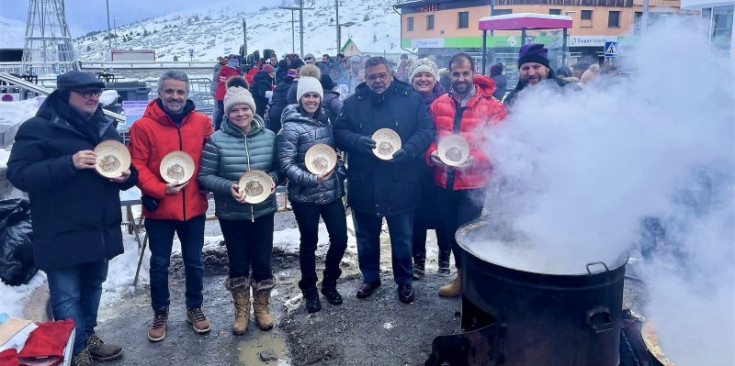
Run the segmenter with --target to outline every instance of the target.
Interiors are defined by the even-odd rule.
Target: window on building
[[[712,12],[711,36],[710,41],[716,48],[724,52],[731,52],[730,48],[731,42],[733,23],[734,5],[725,5],[723,6],[719,6],[713,7]]]
[[[412,32],[414,29],[414,17],[408,17],[407,20],[407,30],[408,32]]]
[[[582,10],[580,15],[580,19],[583,20],[592,20],[592,10]]]
[[[549,9],[549,14],[552,15],[561,15],[561,9]]]
[[[619,28],[620,26],[620,11],[609,11],[608,26],[610,28]]]
[[[434,20],[435,18],[433,14],[427,16],[427,30],[433,30],[434,28]]]
[[[512,14],[512,9],[494,9],[492,15],[505,15]]]
[[[469,28],[469,12],[459,12],[458,15],[458,28]]]

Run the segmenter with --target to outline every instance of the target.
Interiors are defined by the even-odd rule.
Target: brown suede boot
[[[232,325],[232,332],[236,335],[241,335],[245,333],[248,325],[250,314],[250,308],[251,304],[250,299],[250,279],[247,277],[226,278],[225,287],[232,293],[235,309],[235,318]]]
[[[252,287],[254,302],[253,300],[254,313],[256,321],[261,330],[269,330],[273,328],[274,322],[269,312],[269,306],[271,290],[275,285],[276,281],[275,277],[254,284]]]
[[[168,315],[168,306],[164,306],[154,311],[154,320],[152,324],[148,330],[148,339],[152,342],[156,342],[160,341],[164,339],[166,335],[166,331]]]
[[[456,297],[460,296],[462,292],[461,285],[461,275],[458,271],[456,278],[449,284],[439,288],[439,295],[445,297]]]

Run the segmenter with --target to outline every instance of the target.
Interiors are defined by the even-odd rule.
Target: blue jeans
[[[149,246],[151,251],[150,266],[150,276],[151,304],[154,311],[170,304],[170,294],[168,284],[168,271],[170,264],[174,232],[178,235],[181,244],[182,256],[185,268],[186,290],[186,304],[187,308],[201,307],[203,302],[203,257],[202,252],[204,237],[205,215],[201,215],[185,221],[153,219],[145,219],[145,225],[149,238]]]
[[[456,240],[456,231],[463,225],[480,218],[486,197],[487,192],[487,188],[476,188],[478,189],[460,190],[455,190],[441,189],[437,199],[440,208],[439,213],[446,241],[450,243],[455,259],[456,268],[459,270],[461,267],[462,250]]]
[[[75,324],[76,333],[73,350],[73,354],[77,354],[85,348],[88,337],[92,335],[97,324],[97,317],[102,289],[102,284],[106,279],[108,271],[108,264],[106,260],[81,264],[72,267],[58,270],[46,270],[49,287],[50,298],[54,319],[60,320],[67,319],[72,319]]]
[[[358,257],[359,266],[365,282],[373,282],[379,280],[380,246],[379,236],[381,232],[382,216],[353,210],[352,213],[357,241]],[[388,224],[391,245],[392,259],[392,264],[394,279],[397,284],[412,284],[413,267],[412,262],[412,239],[414,211],[385,217]]]

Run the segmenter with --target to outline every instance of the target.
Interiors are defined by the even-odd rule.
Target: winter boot
[[[450,256],[451,250],[439,250],[438,267],[438,272],[440,276],[445,276],[450,274]]]
[[[148,330],[148,339],[153,342],[157,342],[163,340],[166,335],[166,331],[168,315],[168,306],[164,306],[154,311],[154,318],[153,322],[151,326]]]
[[[244,277],[228,278],[225,282],[225,287],[232,293],[235,310],[235,318],[232,325],[232,332],[236,335],[241,335],[245,333],[249,322],[251,302],[250,301],[250,278],[242,276]]]
[[[269,306],[271,291],[277,282],[274,276],[273,278],[264,280],[253,284],[252,288],[254,301],[253,300],[254,313],[256,321],[261,330],[268,330],[273,329],[274,321],[269,312]]]
[[[71,363],[72,366],[91,366],[93,365],[93,361],[91,356],[88,350],[86,348],[76,355],[73,356]]]
[[[201,334],[206,333],[210,331],[210,324],[203,312],[200,306],[193,308],[187,308],[187,322],[191,324],[193,330],[197,333]]]
[[[313,313],[321,311],[321,305],[318,291],[316,285],[312,285],[302,290],[303,295],[305,302],[305,306],[308,313]]]
[[[462,292],[461,287],[461,275],[458,271],[455,278],[450,284],[443,286],[439,288],[439,295],[445,297],[456,297],[460,296]]]
[[[422,278],[425,273],[425,266],[426,252],[421,252],[419,253],[415,253],[413,259],[414,259],[413,268],[413,279],[418,280]]]
[[[96,334],[92,334],[87,341],[87,348],[93,360],[104,361],[114,360],[119,358],[123,355],[123,350],[120,346],[111,344],[107,344],[100,339]]]
[[[330,304],[334,305],[338,305],[342,303],[343,299],[341,295],[336,288],[336,283],[342,271],[338,269],[336,273],[328,273],[325,270],[324,277],[322,283],[321,292],[325,297]]]

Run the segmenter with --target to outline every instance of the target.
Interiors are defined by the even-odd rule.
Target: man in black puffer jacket
[[[320,82],[323,88],[324,94],[324,98],[322,101],[321,105],[328,117],[331,123],[334,123],[339,115],[343,106],[343,103],[340,99],[340,93],[332,89],[337,86],[329,74],[323,73],[320,78]]]
[[[434,136],[434,128],[423,101],[410,85],[394,80],[385,58],[373,57],[366,64],[366,81],[357,86],[355,94],[346,100],[341,113],[334,125],[334,131],[337,147],[348,152],[348,201],[352,209],[357,239],[359,262],[364,282],[356,294],[360,298],[367,298],[380,285],[379,270],[379,239],[383,217],[387,219],[391,240],[394,279],[398,285],[399,300],[408,304],[414,300],[412,285],[412,232],[414,213],[419,204],[420,192],[417,188],[423,162],[422,157]],[[390,128],[400,136],[402,147],[393,153],[391,161],[380,160],[373,152],[377,144],[371,137],[379,128]]]
[[[256,105],[256,114],[265,119],[267,115],[266,112],[266,108],[273,91],[273,86],[275,74],[273,66],[269,64],[265,64],[260,71],[257,72],[253,79],[253,83],[250,89]]]
[[[35,264],[47,273],[53,315],[56,320],[73,319],[76,330],[73,351],[73,365],[92,365],[92,359],[115,359],[122,355],[122,347],[102,343],[94,332],[103,283],[107,277],[108,261],[123,252],[119,191],[131,188],[137,182],[137,172],[132,166],[122,167],[125,171],[117,178],[104,178],[95,171],[97,157],[93,150],[96,145],[105,140],[122,141],[112,120],[107,118],[99,105],[99,97],[105,85],[91,73],[72,71],[58,76],[57,83],[58,89],[48,96],[35,116],[21,125],[8,162],[7,178],[17,188],[28,192],[32,208],[31,212],[34,235],[33,248]]]
[[[289,103],[287,101],[287,93],[292,84],[294,79],[297,75],[297,71],[291,68],[279,81],[273,93],[268,113],[267,128],[271,130],[275,133],[278,133],[281,128],[282,124],[281,118],[284,110]]]

